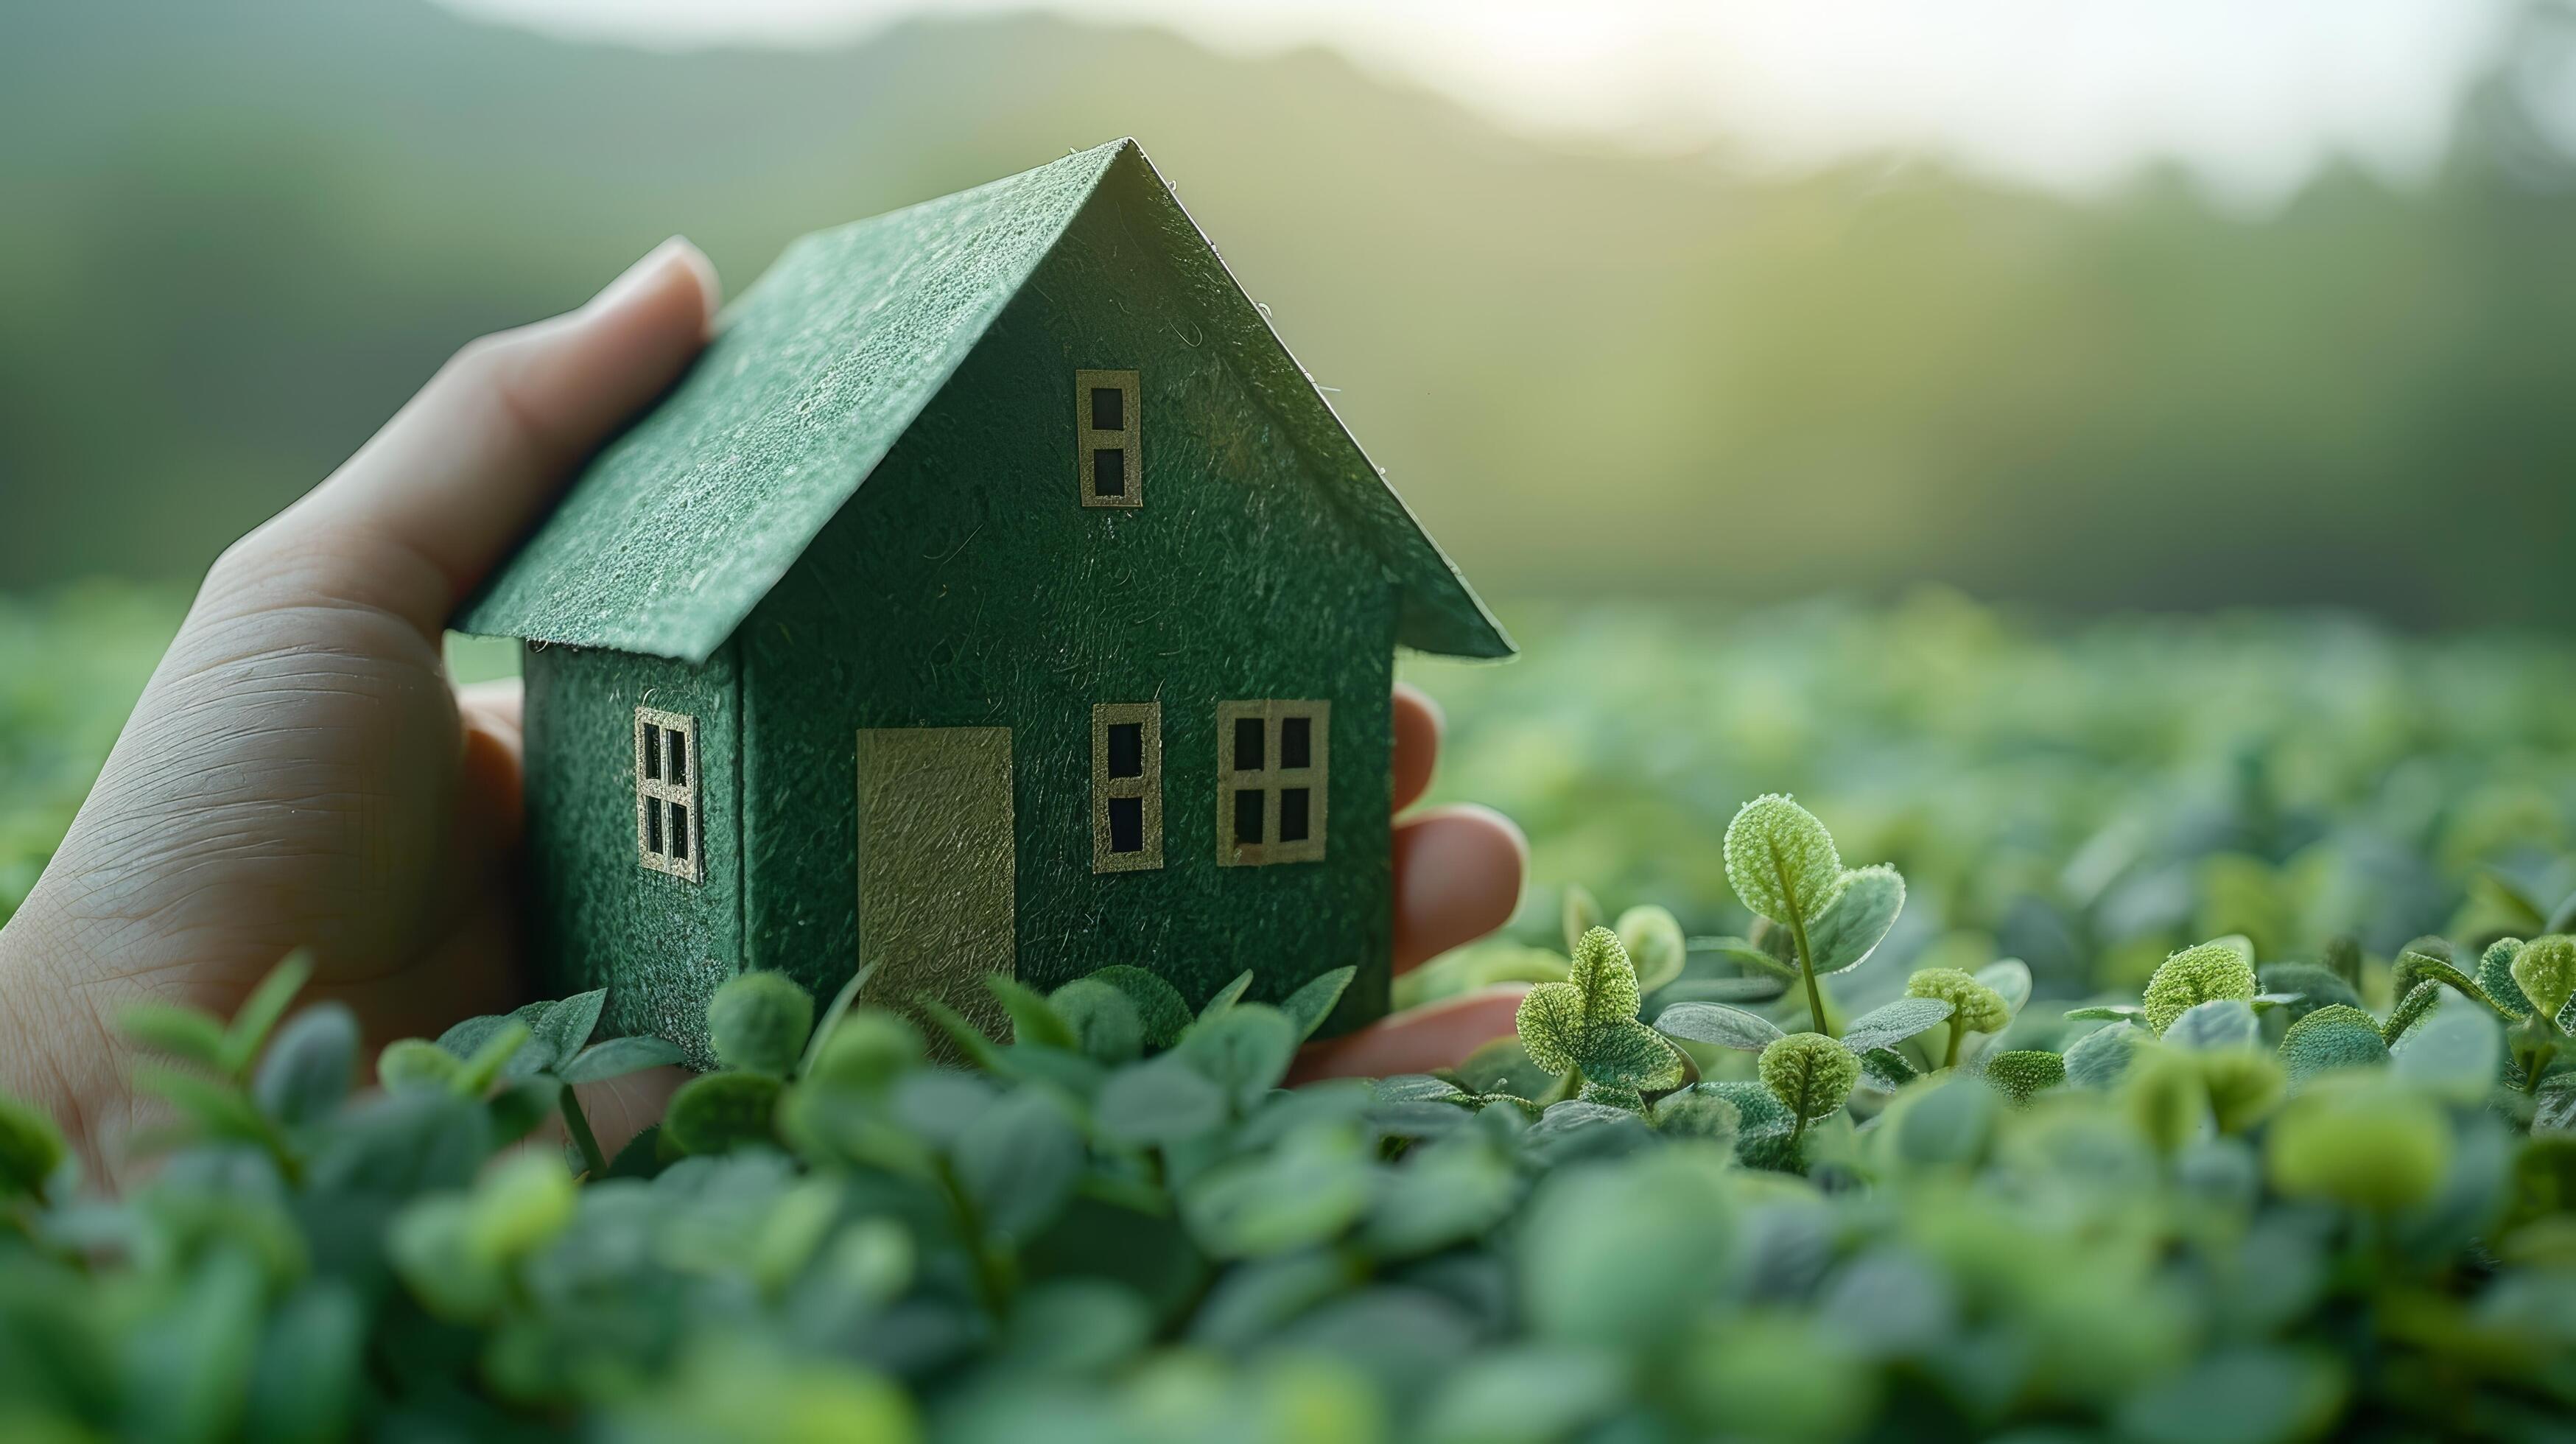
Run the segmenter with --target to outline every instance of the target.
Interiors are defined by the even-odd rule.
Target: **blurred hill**
[[[2218,212],[2172,175],[2085,203],[1894,161],[1790,178],[1743,175],[1717,156],[1651,158],[1532,144],[1318,53],[1232,60],[1158,33],[1027,18],[911,24],[844,51],[659,54],[573,44],[475,24],[413,0],[91,0],[13,14],[0,81],[0,588],[100,571],[181,576],[334,465],[462,339],[572,302],[668,232],[697,238],[739,289],[791,235],[1004,174],[1118,134],[1136,134],[1436,534],[1494,592],[1705,592],[1742,597],[1947,580],[1978,594],[2086,606],[2339,601],[2412,623],[2576,621],[2563,555],[2576,503],[2576,173],[2502,78],[2470,96],[2456,154],[2418,191],[2334,170],[2268,217]]]

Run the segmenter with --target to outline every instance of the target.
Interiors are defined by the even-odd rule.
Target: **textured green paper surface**
[[[728,312],[711,346],[666,400],[597,458],[523,548],[455,622],[458,629],[702,661],[732,633],[852,497],[1039,267],[1076,215],[1105,203],[1126,212],[1138,243],[1165,248],[1190,312],[1181,335],[1228,358],[1314,476],[1318,505],[1340,511],[1404,592],[1401,641],[1420,650],[1470,656],[1508,655],[1504,635],[1357,446],[1131,141],[1117,141],[1002,181],[799,240]]]

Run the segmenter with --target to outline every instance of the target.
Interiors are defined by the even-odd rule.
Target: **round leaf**
[[[1821,917],[1837,898],[1844,876],[1836,845],[1820,821],[1785,794],[1767,794],[1745,804],[1730,823],[1723,844],[1725,871],[1740,899],[1756,914],[1781,922]]]
[[[1783,1031],[1771,1022],[1747,1011],[1721,1003],[1683,1002],[1670,1005],[1655,1017],[1654,1030],[1684,1040],[1758,1052],[1784,1036]]]
[[[719,988],[708,1006],[709,1041],[716,1056],[728,1069],[784,1077],[800,1059],[813,1019],[813,999],[783,973],[761,970],[738,974]]]

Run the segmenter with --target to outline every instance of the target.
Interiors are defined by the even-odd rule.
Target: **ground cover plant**
[[[126,1020],[171,1111],[156,1174],[119,1200],[82,1186],[41,1117],[0,1109],[0,1437],[15,1438],[1760,1439],[2246,1440],[2560,1437],[2576,1394],[2576,869],[2567,864],[2569,659],[2541,643],[2410,644],[2333,623],[2121,624],[2054,639],[1937,598],[1894,611],[1776,613],[1629,684],[1619,663],[1677,638],[1659,618],[1570,619],[1585,646],[1536,645],[1531,667],[1435,677],[1461,744],[1444,791],[1503,802],[1532,825],[1543,884],[1511,936],[1415,974],[1417,997],[1504,977],[1530,982],[1518,1034],[1441,1074],[1281,1088],[1296,1043],[1331,1008],[1335,978],[1273,1009],[1229,992],[1193,1006],[1143,971],[1115,968],[1043,996],[996,979],[1010,1035],[807,997],[773,976],[736,980],[709,1016],[722,1069],[687,1086],[660,1127],[608,1157],[565,1086],[666,1058],[654,1042],[595,1038],[598,995],[536,1005],[362,1057],[346,1013],[293,1006],[293,961],[232,1021],[156,1009]],[[1672,747],[1697,734],[1706,771],[1768,773],[1711,806]]]

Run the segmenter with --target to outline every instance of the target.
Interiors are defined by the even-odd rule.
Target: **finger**
[[[1431,697],[1410,685],[1399,683],[1394,688],[1393,723],[1393,807],[1399,811],[1419,799],[1428,787],[1434,771],[1443,723],[1441,711]]]
[[[1527,986],[1515,984],[1496,987],[1402,1012],[1343,1037],[1316,1042],[1302,1049],[1289,1075],[1292,1084],[1334,1077],[1380,1077],[1456,1066],[1485,1043],[1514,1034],[1517,1008]]]
[[[349,599],[391,610],[433,636],[455,607],[526,532],[576,465],[632,414],[666,388],[705,341],[717,293],[712,268],[694,247],[676,237],[648,255],[576,312],[470,343],[332,477],[245,543],[256,554],[288,561],[327,560],[334,585],[360,594]]]
[[[456,688],[459,713],[473,715],[514,733],[523,731],[523,684],[519,678],[503,678],[463,685]]]
[[[1517,906],[1527,868],[1527,844],[1517,826],[1491,809],[1463,805],[1432,810],[1395,826],[1393,837],[1394,893],[1393,968],[1401,974],[1438,954],[1491,933],[1508,921]]]

